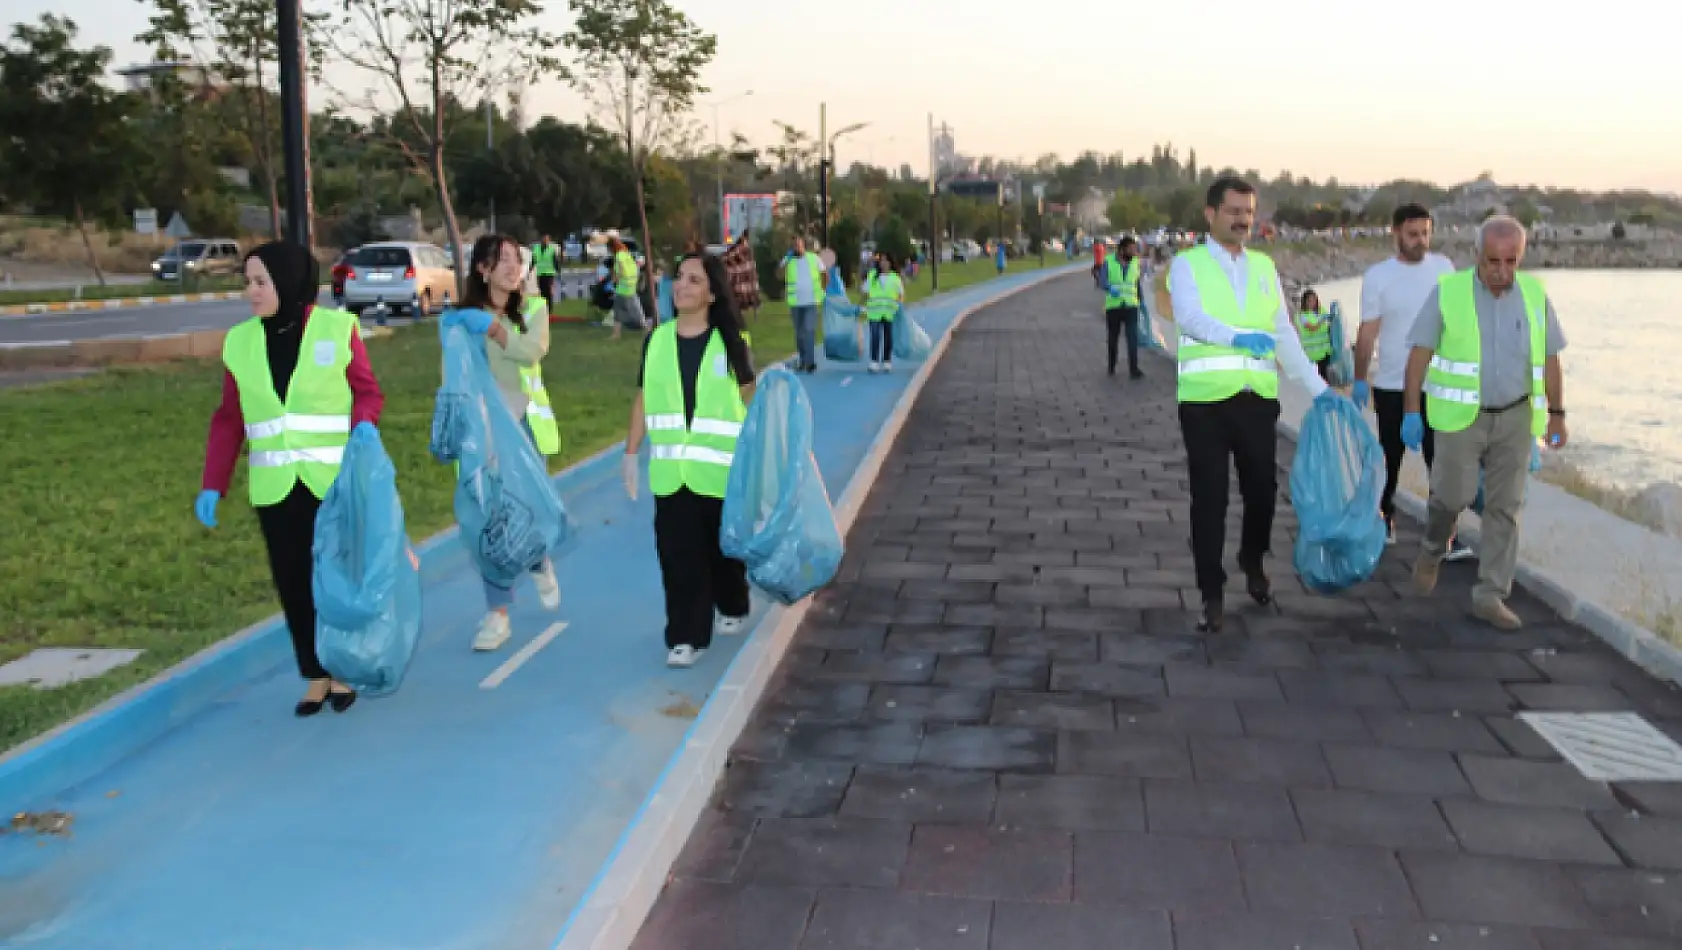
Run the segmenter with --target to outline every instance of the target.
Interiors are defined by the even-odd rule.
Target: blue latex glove
[[[219,492],[209,489],[205,489],[200,492],[194,503],[194,513],[201,524],[207,528],[217,528],[216,509],[221,496]]]
[[[358,423],[354,428],[352,434],[355,435],[361,434],[367,437],[372,437],[377,443],[381,440],[376,426],[371,422],[366,420]]]
[[[1235,348],[1247,350],[1256,358],[1264,358],[1269,356],[1274,352],[1275,342],[1269,334],[1254,332],[1238,333],[1233,339],[1233,344]]]
[[[1353,383],[1351,398],[1358,409],[1365,410],[1370,398],[1370,387],[1368,381],[1358,380]]]
[[[605,285],[605,289],[610,293],[616,292],[616,283],[611,281]]]
[[[1421,414],[1416,412],[1411,412],[1404,415],[1401,428],[1401,438],[1406,448],[1413,450],[1420,450],[1423,440],[1424,426]]]

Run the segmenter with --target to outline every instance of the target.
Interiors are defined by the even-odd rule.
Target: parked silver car
[[[417,318],[440,311],[447,297],[454,298],[455,277],[446,253],[436,245],[413,242],[385,242],[365,245],[350,256],[344,286],[344,307],[359,316],[364,310],[382,306],[391,313],[404,312]]]

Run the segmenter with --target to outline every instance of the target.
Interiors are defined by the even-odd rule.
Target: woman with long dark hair
[[[316,305],[319,269],[310,252],[294,244],[273,241],[253,249],[243,261],[247,298],[254,316],[228,330],[223,347],[224,376],[221,402],[211,419],[200,493],[195,503],[195,515],[206,528],[217,527],[216,506],[228,490],[242,444],[248,443],[248,494],[264,538],[272,577],[293,645],[299,674],[309,685],[294,711],[298,717],[313,716],[329,705],[335,712],[346,712],[357,699],[354,689],[333,679],[317,657],[312,550],[317,509],[336,477],[351,430],[375,427],[384,403],[353,314]]]
[[[741,333],[739,315],[725,267],[715,256],[690,254],[680,260],[672,290],[677,318],[656,328],[645,340],[637,393],[631,407],[622,473],[628,497],[636,499],[639,486],[638,453],[646,435],[651,444],[648,479],[655,503],[654,531],[665,596],[667,664],[675,668],[692,667],[717,634],[741,634],[750,608],[745,565],[722,554],[719,541],[724,495],[739,433],[754,391],[755,371]]]
[[[1321,312],[1321,303],[1316,291],[1309,287],[1303,291],[1296,316],[1295,323],[1304,352],[1317,366],[1321,379],[1329,381],[1329,371],[1332,353],[1332,343],[1330,327],[1330,316]]]
[[[893,256],[889,251],[877,251],[875,271],[866,280],[866,301],[865,306],[870,328],[870,351],[869,372],[891,372],[893,353],[893,323],[899,309],[905,302],[904,284]]]
[[[510,236],[489,233],[479,238],[473,247],[460,309],[483,311],[488,317],[463,322],[471,331],[484,333],[487,359],[501,399],[541,453],[547,436],[553,435],[553,417],[538,413],[538,426],[533,425],[533,396],[543,392],[539,366],[549,347],[549,327],[543,299],[522,293],[526,272],[521,246]],[[473,640],[473,649],[488,652],[500,648],[510,637],[509,609],[515,599],[513,590],[484,578],[483,587],[488,610]],[[551,561],[547,557],[530,569],[542,607],[552,611],[559,607],[560,593]],[[537,408],[547,409],[546,396]]]

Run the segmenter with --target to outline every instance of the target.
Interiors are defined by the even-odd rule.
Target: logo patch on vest
[[[336,344],[331,341],[318,341],[314,347],[314,359],[317,366],[326,367],[333,365],[336,358]]]
[[[725,355],[715,355],[713,363],[713,375],[722,377],[727,375],[727,363]]]

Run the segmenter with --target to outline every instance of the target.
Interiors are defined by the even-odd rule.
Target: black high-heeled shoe
[[[294,713],[297,718],[307,718],[319,714],[328,703],[331,697],[331,693],[324,695],[321,699],[313,700],[305,699],[296,703]]]
[[[347,687],[344,691],[337,691],[330,689],[327,698],[328,703],[335,714],[344,713],[354,705],[358,697],[357,691]]]

